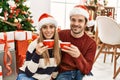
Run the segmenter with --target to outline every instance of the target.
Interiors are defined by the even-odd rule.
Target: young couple
[[[22,67],[20,69],[19,73],[17,77],[17,80],[59,80],[82,80],[85,75],[92,75],[91,71],[94,61],[94,59],[96,51],[96,45],[95,41],[88,36],[85,32],[85,28],[89,19],[89,14],[86,7],[83,5],[77,5],[71,10],[70,15],[70,30],[62,30],[58,33],[56,29],[57,27],[57,23],[55,19],[50,15],[46,13],[42,14],[39,19],[38,25],[39,31],[40,29],[39,38],[35,40],[29,45],[28,50],[26,54],[26,60]],[[44,46],[43,41],[43,40],[47,40],[45,39],[54,39],[54,45],[53,49],[48,49],[48,46]],[[60,49],[59,45],[59,41],[66,42],[71,42],[72,45],[70,47],[64,46],[67,49]]]

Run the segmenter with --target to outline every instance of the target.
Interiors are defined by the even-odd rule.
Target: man
[[[96,42],[85,33],[85,29],[87,25],[87,23],[89,19],[89,14],[86,7],[82,5],[78,5],[74,7],[70,13],[70,30],[61,30],[59,33],[60,40],[64,42],[71,42],[72,45],[70,47],[64,46],[65,49],[60,49],[62,50],[61,54],[62,52],[62,57],[61,61],[62,59],[59,69],[59,74],[56,80],[82,80],[85,75],[92,75],[92,73],[91,72],[94,61],[94,59],[96,51]],[[90,80],[92,80],[91,78]]]

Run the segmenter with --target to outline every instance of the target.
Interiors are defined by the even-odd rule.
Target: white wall
[[[45,12],[50,13],[50,0],[29,0],[30,2],[30,10],[32,14],[31,14],[33,17],[34,22],[33,25],[36,26],[37,26],[38,18],[39,18],[41,14]]]

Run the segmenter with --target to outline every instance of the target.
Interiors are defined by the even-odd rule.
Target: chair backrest
[[[113,45],[120,44],[120,27],[114,20],[109,17],[103,16],[99,16],[96,18],[96,22],[98,29],[97,27],[98,31],[98,36],[103,43],[109,44]]]

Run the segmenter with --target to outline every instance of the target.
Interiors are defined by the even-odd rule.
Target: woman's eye
[[[46,26],[41,27],[44,29],[45,29],[48,27]]]
[[[53,24],[52,26],[51,24],[50,28],[54,28]]]

